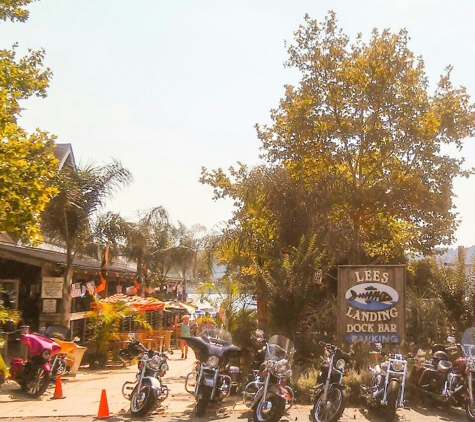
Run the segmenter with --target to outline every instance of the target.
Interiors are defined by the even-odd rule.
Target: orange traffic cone
[[[63,399],[66,397],[64,396],[63,396],[61,379],[60,375],[57,375],[56,380],[55,389],[53,397],[50,399]]]
[[[106,390],[104,388],[101,393],[101,397],[98,414],[95,418],[96,419],[106,419],[111,417],[114,415],[109,413],[108,401],[107,400]]]

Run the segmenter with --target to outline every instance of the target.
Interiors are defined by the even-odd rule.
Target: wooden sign
[[[63,278],[61,277],[42,277],[42,283],[41,298],[62,299]]]
[[[56,313],[57,305],[57,300],[55,299],[43,299],[43,313]]]
[[[373,343],[391,343],[400,344],[405,338],[405,265],[390,265],[388,266],[339,266],[338,273],[338,339],[350,343],[366,341]]]

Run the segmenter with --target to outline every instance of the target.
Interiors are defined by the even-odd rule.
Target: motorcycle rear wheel
[[[400,385],[397,380],[394,379],[389,382],[387,394],[386,416],[386,420],[389,422],[393,421],[395,417],[397,406],[397,401],[399,393]]]
[[[40,397],[47,389],[49,385],[51,378],[51,373],[43,370],[44,369],[40,368],[36,370],[35,375],[31,378],[27,379],[22,386],[22,390],[30,396],[34,398]]]
[[[150,380],[143,378],[140,390],[140,392],[136,386],[131,394],[130,401],[130,411],[133,416],[145,416],[156,407],[157,397],[155,392],[152,387]]]
[[[253,409],[253,420],[256,422],[278,422],[284,414],[286,402],[285,399],[275,394],[276,393],[269,392],[264,400],[261,399],[257,405]],[[267,405],[270,404],[270,407]]]
[[[201,393],[201,395],[198,399],[197,403],[196,404],[196,416],[200,417],[203,416],[206,410],[208,403],[209,402],[211,397],[212,389],[208,387],[200,386],[199,393]]]
[[[345,397],[343,392],[340,388],[334,387],[328,389],[326,402],[323,401],[323,397],[324,389],[317,396],[313,407],[311,413],[312,420],[315,422],[336,422],[341,416],[345,407]]]

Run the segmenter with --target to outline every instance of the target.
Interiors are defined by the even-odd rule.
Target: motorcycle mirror
[[[73,340],[73,342],[79,342],[80,341],[80,337],[76,336],[75,336]]]

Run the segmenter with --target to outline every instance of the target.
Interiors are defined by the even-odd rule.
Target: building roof
[[[0,257],[25,263],[30,265],[41,266],[45,263],[53,263],[59,266],[66,266],[66,253],[38,248],[17,245],[9,243],[0,242]],[[102,262],[91,258],[80,257],[73,260],[73,267],[76,268],[95,270],[100,270]],[[136,271],[135,267],[120,263],[110,263],[106,271],[134,274]]]
[[[69,161],[72,166],[75,167],[76,165],[71,143],[66,143],[68,144],[56,144],[54,150],[53,148],[53,152],[55,156],[59,161],[59,169],[63,168],[64,164]]]

